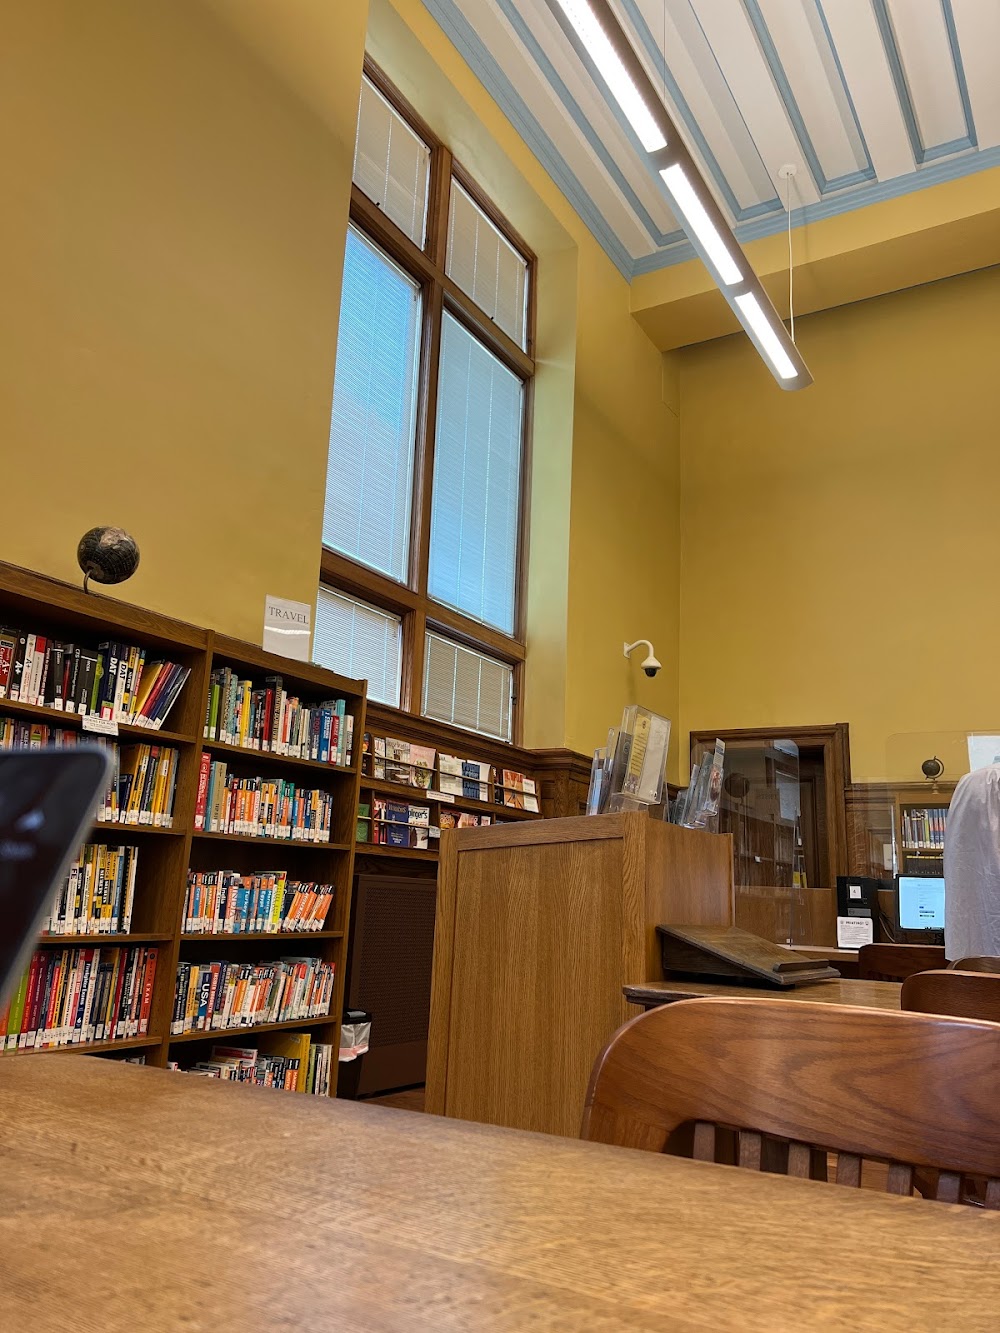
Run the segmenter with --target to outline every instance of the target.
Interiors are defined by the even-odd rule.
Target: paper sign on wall
[[[855,916],[845,917],[837,916],[837,948],[856,949],[863,945],[873,943],[873,919],[869,916]]]
[[[265,611],[262,643],[265,650],[290,658],[302,661],[310,661],[311,637],[311,604],[269,596],[265,599]]]

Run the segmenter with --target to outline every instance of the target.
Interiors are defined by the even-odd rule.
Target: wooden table
[[[898,1011],[900,1007],[901,984],[893,982],[882,982],[851,979],[840,979],[780,990],[767,987],[734,986],[725,983],[676,980],[629,984],[622,989],[628,1001],[647,1009],[680,1000],[710,996],[732,998],[770,998],[789,1002],[801,1001]]]
[[[54,1054],[0,1059],[0,1327],[13,1333],[128,1333],[356,1330],[558,1330],[609,1333],[625,1330],[825,1330],[993,1330],[1000,1301],[1000,1215],[405,1112],[243,1087],[73,1055]]]

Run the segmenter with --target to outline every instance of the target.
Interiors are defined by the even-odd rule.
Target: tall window
[[[347,675],[368,678],[370,698],[505,740],[514,739],[525,654],[519,590],[524,571],[524,492],[527,467],[525,427],[533,372],[531,308],[534,259],[494,206],[372,65],[366,62],[360,105],[335,375],[315,645],[316,659]]]

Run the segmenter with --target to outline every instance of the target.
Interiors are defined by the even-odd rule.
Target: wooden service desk
[[[621,988],[637,977],[661,974],[657,924],[733,924],[732,849],[730,836],[683,829],[637,813],[526,822],[486,828],[444,831],[441,837],[426,1081],[426,1110],[468,1120],[573,1136],[579,1132],[591,1066],[611,1035],[630,1015]]]
[[[619,1333],[623,1330],[739,1330],[744,1333],[815,1327],[825,1332],[995,1329],[1000,1297],[1000,1215],[381,1108],[239,1086],[61,1053],[0,1061],[0,1254],[0,1327],[11,1333],[195,1333],[328,1333],[473,1330]]]
[[[893,982],[882,982],[852,979],[841,979],[784,989],[681,980],[629,984],[624,987],[624,994],[629,1002],[647,1009],[681,1000],[704,997],[771,999],[788,1002],[805,1001],[852,1007],[864,1007],[900,1011],[901,984]]]

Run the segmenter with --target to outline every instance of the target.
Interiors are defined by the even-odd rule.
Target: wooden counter
[[[851,1007],[868,1007],[899,1012],[902,985],[894,982],[881,982],[852,979],[840,979],[782,989],[771,987],[736,986],[720,982],[705,982],[674,980],[628,984],[623,989],[629,1002],[647,1009],[682,1000],[708,997],[770,999],[786,1002],[810,1002]]]
[[[772,1332],[813,1328],[828,1333],[918,1333],[953,1328],[972,1333],[995,1329],[1000,1298],[1000,1218],[998,1214],[356,1104],[250,1088],[74,1055],[41,1055],[0,1061],[0,1165],[4,1206],[0,1214],[0,1327],[12,1333],[176,1333],[180,1329],[218,1333],[449,1333],[453,1330],[502,1330],[506,1333]]]
[[[592,1064],[614,1030],[630,1016],[621,988],[638,977],[661,975],[657,923],[732,925],[732,856],[730,836],[683,829],[636,813],[567,819],[444,832],[441,840],[427,1072],[427,1110],[464,1119],[573,1136],[578,1133]]]

